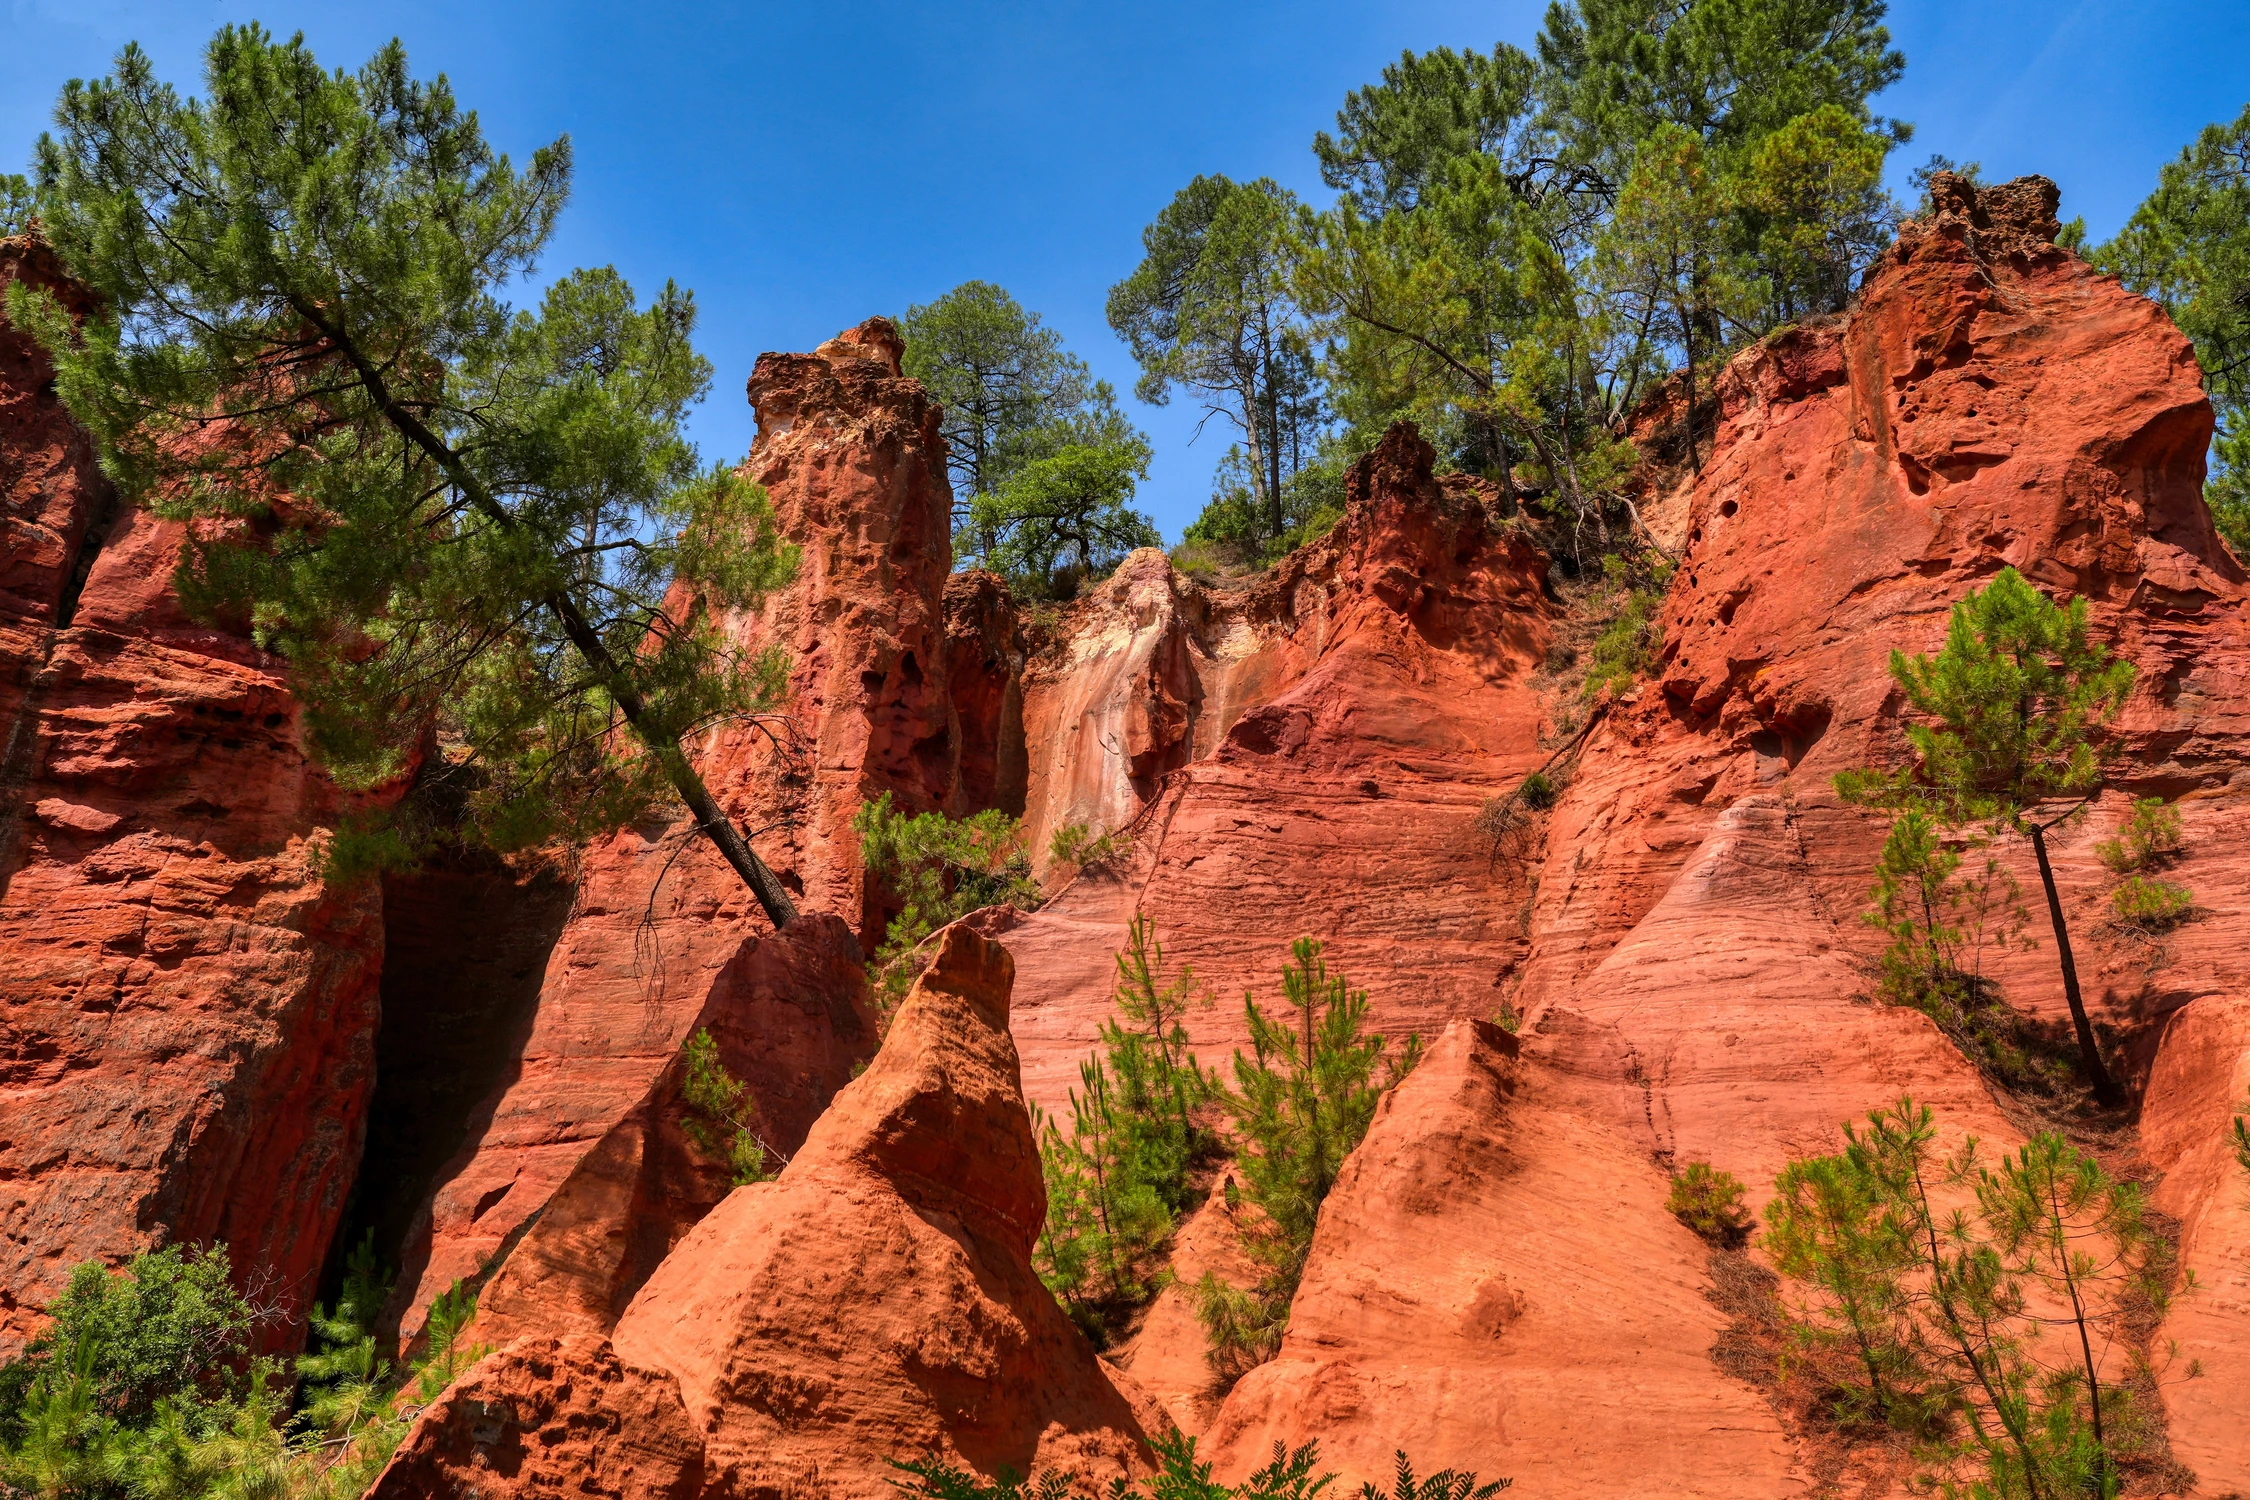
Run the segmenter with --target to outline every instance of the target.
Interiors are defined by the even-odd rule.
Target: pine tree
[[[1024,463],[993,491],[975,496],[968,508],[968,527],[983,549],[983,561],[1029,597],[1071,597],[1082,582],[1111,570],[1134,548],[1160,546],[1161,537],[1150,517],[1128,505],[1139,482],[1146,478],[1151,451],[1146,441],[1137,437],[1097,444],[1070,444]]]
[[[772,1180],[789,1159],[764,1137],[764,1122],[755,1096],[720,1061],[717,1043],[707,1028],[699,1028],[682,1047],[682,1128],[699,1150],[728,1163],[734,1187]]]
[[[1309,331],[1292,289],[1294,196],[1268,178],[1240,184],[1213,173],[1190,182],[1143,232],[1144,258],[1131,275],[1111,289],[1107,303],[1108,323],[1127,343],[1143,372],[1136,389],[1142,400],[1162,406],[1176,386],[1195,393],[1243,434],[1256,502],[1270,537],[1286,529],[1280,492],[1289,474],[1287,454],[1306,448],[1289,419],[1302,397],[1296,388],[1309,366]]]
[[[703,472],[680,423],[712,373],[693,349],[694,300],[670,284],[645,308],[614,270],[577,271],[552,283],[536,311],[510,309],[501,294],[535,267],[570,190],[569,139],[536,150],[522,171],[492,149],[444,80],[415,80],[395,42],[355,74],[324,71],[300,38],[278,43],[256,25],[227,26],[206,49],[204,98],[183,100],[130,45],[110,78],[67,86],[38,152],[38,207],[56,251],[106,310],[76,328],[49,294],[15,285],[8,312],[54,359],[59,394],[98,439],[103,466],[126,499],[190,523],[181,596],[202,617],[243,621],[288,662],[315,752],[346,785],[375,785],[410,770],[433,728],[441,753],[421,774],[450,782],[476,833],[504,847],[587,836],[634,817],[668,787],[780,927],[795,916],[788,893],[720,809],[680,746],[697,729],[775,701],[786,663],[733,649],[711,616],[779,584],[795,565],[761,491],[723,471]],[[694,585],[682,605],[664,603],[675,580]]]
[[[1312,1243],[1320,1209],[1336,1181],[1345,1159],[1364,1137],[1383,1093],[1407,1076],[1421,1055],[1420,1037],[1411,1033],[1399,1056],[1385,1060],[1386,1036],[1367,1032],[1368,994],[1328,971],[1319,941],[1301,937],[1292,946],[1292,963],[1283,969],[1284,1008],[1271,1016],[1247,993],[1244,1008],[1253,1051],[1234,1055],[1235,1088],[1222,1095],[1241,1135],[1238,1169],[1251,1214],[1246,1217],[1243,1246],[1266,1272],[1254,1289],[1238,1289],[1209,1274],[1198,1287],[1198,1302],[1216,1367],[1233,1374],[1275,1351]]]
[[[2027,834],[2037,858],[2084,1074],[2104,1104],[2122,1104],[2123,1095],[2104,1063],[2083,1000],[2045,836],[2082,812],[2104,779],[2093,731],[2120,709],[2135,677],[2135,667],[2092,639],[2083,598],[2058,607],[2008,567],[1954,606],[1945,645],[1935,657],[1892,651],[1889,668],[1910,706],[1926,718],[1906,728],[1918,764],[1901,771],[1860,770],[1839,774],[1835,788],[1848,801],[1898,808],[1921,804],[1947,822],[1986,821],[1996,833]]]
[[[1144,1263],[1192,1205],[1191,1173],[1217,1144],[1196,1115],[1218,1092],[1191,1052],[1184,1019],[1199,992],[1191,969],[1183,965],[1168,981],[1163,951],[1148,917],[1135,915],[1126,949],[1118,953],[1113,1017],[1101,1026],[1102,1053],[1082,1060],[1079,1089],[1071,1093],[1072,1120],[1068,1136],[1042,1115],[1034,1124],[1048,1190],[1048,1215],[1034,1257],[1044,1280],[1095,1338],[1106,1341],[1114,1322],[1154,1294]]]
[[[2101,1350],[2125,1350],[2132,1380],[2151,1384],[2155,1375],[2134,1345],[2134,1321],[2163,1313],[2169,1295],[2170,1253],[2148,1225],[2139,1189],[2113,1180],[2094,1159],[2052,1132],[2039,1134],[1995,1168],[1983,1164],[1974,1137],[1941,1159],[1931,1110],[1905,1098],[1847,1129],[1843,1153],[1789,1163],[1768,1212],[1767,1244],[1782,1272],[1808,1289],[1794,1316],[1802,1346],[1844,1396],[1840,1416],[1881,1419],[1919,1438],[1935,1469],[1917,1483],[1949,1492],[2043,1500],[2118,1492],[2135,1440],[2132,1384],[2103,1378]]]

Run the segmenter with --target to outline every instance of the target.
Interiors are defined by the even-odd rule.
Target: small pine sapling
[[[476,1315],[477,1297],[464,1281],[458,1281],[432,1302],[424,1327],[422,1356],[416,1367],[414,1387],[420,1403],[426,1405],[436,1399],[465,1371],[489,1352],[488,1346],[465,1342],[465,1336]]]
[[[1897,810],[1877,864],[1872,906],[1862,920],[1891,939],[1876,962],[1876,989],[1882,1001],[1927,1014],[1971,1060],[2009,1086],[2052,1090],[2052,1065],[2039,1054],[2030,1027],[1998,998],[1996,985],[1982,972],[1985,953],[2032,946],[2022,935],[2029,919],[2013,874],[1988,853],[1976,874],[1962,874],[1967,855],[1949,845],[1941,822],[1922,806],[1908,804]]]
[[[1847,1131],[1843,1153],[1790,1162],[1768,1213],[1767,1249],[1802,1292],[1793,1316],[1800,1346],[1836,1393],[1839,1420],[1879,1420],[1917,1437],[1928,1469],[1916,1485],[1949,1493],[2034,1497],[2119,1493],[2126,1465],[2150,1460],[2149,1427],[2135,1393],[2157,1378],[2136,1338],[2167,1309],[2172,1269],[2170,1250],[2147,1221],[2139,1188],[2113,1180],[2096,1160],[2053,1133],[2041,1133],[1995,1167],[1982,1164],[1974,1137],[1941,1158],[1932,1111],[1903,1098]],[[2105,1356],[2124,1351],[2125,1380],[2105,1374]]]
[[[1707,1161],[1688,1161],[1674,1178],[1665,1206],[1681,1223],[1704,1240],[1722,1248],[1737,1248],[1745,1241],[1754,1222],[1744,1205],[1745,1186],[1730,1173],[1714,1169]]]
[[[2116,834],[2096,844],[2096,855],[2119,879],[2110,894],[2111,922],[2116,929],[2143,938],[2153,938],[2188,920],[2195,912],[2194,894],[2188,887],[2144,872],[2166,866],[2179,855],[2183,842],[2182,818],[2177,808],[2156,797],[2134,799]]]
[[[2187,920],[2194,913],[2194,897],[2190,890],[2178,884],[2134,874],[2124,877],[2112,891],[2110,901],[2112,920],[2117,927],[2144,936],[2152,936],[2169,930]]]
[[[2045,892],[2063,985],[2077,1040],[2080,1069],[2103,1105],[2120,1106],[2125,1096],[2108,1069],[2084,1003],[2046,835],[2079,815],[2102,788],[2103,774],[2094,732],[2120,710],[2136,676],[2134,666],[2091,638],[2086,600],[2056,606],[2011,568],[2003,568],[1986,588],[1971,592],[1954,606],[1944,647],[1933,658],[1893,650],[1889,669],[1911,707],[1925,718],[1906,729],[1918,763],[1895,772],[1868,768],[1838,774],[1835,788],[1846,801],[1897,809],[1920,804],[1949,824],[1985,821],[1995,834],[2025,834],[2032,844]]]
[[[1243,1194],[1254,1212],[1243,1215],[1242,1243],[1266,1273],[1247,1293],[1212,1277],[1198,1288],[1198,1301],[1214,1367],[1233,1374],[1272,1355],[1303,1270],[1320,1210],[1348,1155],[1365,1135],[1380,1097],[1409,1073],[1421,1055],[1420,1037],[1411,1033],[1399,1056],[1385,1059],[1386,1037],[1367,1030],[1368,994],[1328,971],[1319,942],[1303,937],[1292,945],[1292,963],[1283,970],[1284,1010],[1270,1016],[1246,993],[1245,1012],[1253,1053],[1233,1055],[1236,1087],[1221,1095],[1240,1132]]]
[[[755,1097],[721,1062],[716,1041],[707,1029],[697,1029],[683,1046],[684,1068],[681,1091],[683,1102],[682,1129],[702,1152],[727,1162],[735,1187],[771,1180],[790,1159],[761,1135],[762,1115]]]
[[[891,1466],[906,1477],[890,1481],[908,1500],[1321,1500],[1333,1492],[1339,1476],[1320,1468],[1317,1442],[1309,1441],[1292,1450],[1276,1441],[1270,1461],[1233,1486],[1216,1481],[1211,1463],[1197,1457],[1197,1438],[1171,1429],[1148,1443],[1158,1471],[1135,1482],[1116,1477],[1099,1490],[1083,1488],[1079,1475],[1051,1469],[1029,1479],[1004,1465],[991,1481],[932,1455],[914,1461],[891,1460]],[[1357,1500],[1490,1500],[1513,1483],[1507,1478],[1480,1483],[1475,1474],[1448,1470],[1417,1478],[1405,1452],[1399,1451],[1392,1487],[1386,1491],[1364,1482]]]
[[[1050,837],[1049,858],[1054,865],[1082,869],[1113,861],[1128,853],[1133,843],[1129,834],[1107,830],[1098,830],[1086,823],[1070,822],[1058,827]]]
[[[2096,855],[2114,874],[2125,875],[2145,868],[2179,852],[2183,836],[2181,815],[2176,807],[2168,806],[2161,797],[2135,798],[2116,835],[2095,844]]]
[[[881,879],[900,906],[868,971],[886,1016],[901,1001],[927,962],[917,955],[926,938],[945,925],[989,905],[1010,904],[1027,911],[1040,905],[1040,894],[1031,877],[1021,820],[990,809],[956,821],[936,812],[911,815],[894,808],[889,791],[856,811],[852,826],[860,838],[862,859],[870,875]]]
[[[1049,1287],[1096,1343],[1106,1342],[1112,1325],[1154,1295],[1147,1262],[1191,1203],[1191,1171],[1217,1148],[1214,1133],[1199,1119],[1219,1089],[1195,1058],[1183,1020],[1203,992],[1186,965],[1167,980],[1164,952],[1149,918],[1135,915],[1125,949],[1117,953],[1112,1016],[1100,1028],[1103,1052],[1082,1062],[1068,1135],[1041,1113],[1034,1121],[1050,1205],[1035,1252],[1035,1264]]]
[[[392,1279],[380,1273],[371,1229],[350,1253],[338,1298],[332,1306],[315,1305],[309,1319],[316,1349],[298,1357],[294,1365],[303,1391],[302,1425],[324,1439],[347,1439],[385,1414],[395,1388],[391,1362],[381,1354],[376,1330],[381,1310],[392,1292]]]

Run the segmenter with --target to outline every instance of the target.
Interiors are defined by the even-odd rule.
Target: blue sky
[[[1196,413],[1182,397],[1161,411],[1130,402],[1133,365],[1102,319],[1105,290],[1138,260],[1138,230],[1197,172],[1272,176],[1309,197],[1323,196],[1308,145],[1344,97],[1404,49],[1531,42],[1544,0],[1473,4],[1442,0],[969,1],[965,3],[599,4],[583,0],[332,3],[316,0],[0,0],[0,170],[24,162],[64,79],[101,73],[124,40],[139,39],[176,84],[195,86],[201,44],[221,21],[257,19],[280,32],[302,29],[325,63],[353,66],[393,34],[405,40],[417,72],[445,71],[500,145],[518,155],[564,131],[575,138],[578,186],[547,266],[614,263],[646,294],[670,275],[696,291],[718,380],[694,427],[708,457],[739,456],[753,431],[742,388],[761,349],[805,349],[872,312],[894,313],[973,277],[997,281],[1043,315],[1120,391],[1157,446],[1143,502],[1171,537],[1198,512],[1227,439],[1217,422],[1191,445]],[[1897,0],[1889,21],[1909,69],[1879,107],[1918,126],[1916,139],[1894,159],[1898,178],[1933,151],[1982,162],[1989,177],[2040,171],[2061,183],[2064,217],[2082,213],[2097,237],[2114,229],[2152,186],[2157,168],[2207,121],[2235,116],[2250,99],[2250,4],[2184,0]]]

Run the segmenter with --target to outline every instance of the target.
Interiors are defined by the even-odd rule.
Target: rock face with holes
[[[1525,886],[1473,826],[1483,800],[1516,783],[1546,757],[1532,672],[1545,653],[1554,607],[1544,591],[1547,560],[1474,484],[1437,482],[1431,447],[1403,423],[1349,473],[1347,513],[1328,537],[1297,552],[1254,586],[1232,590],[1185,581],[1155,552],[1137,553],[1072,614],[1058,642],[1031,663],[1024,696],[1034,848],[1066,821],[1131,832],[1129,852],[1080,878],[1006,939],[1019,961],[1018,1033],[1031,1095],[1056,1112],[1108,1009],[1115,950],[1135,906],[1151,914],[1171,962],[1189,964],[1225,1001],[1190,1020],[1198,1045],[1214,1063],[1245,1038],[1236,998],[1247,987],[1271,993],[1294,937],[1324,939],[1331,965],[1373,992],[1376,1022],[1393,1033],[1491,1011],[1520,953]]]
[[[408,1439],[369,1492],[369,1500],[425,1500],[429,1497],[475,1495],[481,1500],[523,1500],[565,1493],[597,1500],[693,1500],[704,1493],[703,1447],[687,1420],[675,1379],[622,1362],[603,1338],[583,1335],[525,1339],[482,1361],[426,1409]]]
[[[746,652],[779,646],[791,661],[786,700],[766,719],[714,727],[693,750],[705,781],[808,912],[842,917],[819,934],[820,959],[797,977],[824,976],[790,998],[813,1020],[820,1060],[755,1083],[783,1090],[797,1136],[872,1043],[843,951],[876,943],[891,913],[864,879],[850,817],[885,791],[910,812],[959,805],[965,752],[979,791],[1000,794],[1022,739],[1009,726],[1013,617],[990,587],[948,602],[950,499],[936,405],[898,369],[899,338],[886,320],[872,319],[806,355],[762,355],[748,386],[760,431],[743,473],[766,488],[783,535],[800,550],[796,578],[756,610],[728,617],[724,627]],[[576,909],[556,942],[517,1065],[473,1113],[469,1137],[441,1171],[407,1243],[398,1311],[409,1328],[453,1281],[491,1270],[556,1194],[599,1152],[613,1152],[700,1018],[717,1014],[771,932],[742,884],[682,814],[626,830],[583,853]],[[970,711],[958,714],[946,685],[950,634],[957,637]],[[704,605],[683,588],[672,599],[683,613]]]
[[[1941,179],[1935,219],[1905,227],[1850,316],[1782,335],[1738,358],[1721,379],[1722,422],[1676,543],[1683,555],[1664,606],[1662,668],[1594,729],[1550,825],[1518,1001],[1528,1012],[1520,1090],[1497,1114],[1539,1123],[1505,1133],[1521,1162],[1455,1208],[1421,1209],[1408,1183],[1473,1177],[1498,1159],[1475,1140],[1417,1131],[1430,1165],[1400,1164],[1387,1185],[1416,1245],[1443,1239],[1455,1218],[1481,1242],[1512,1233],[1482,1219],[1529,1195],[1567,1204],[1567,1183],[1538,1184],[1543,1139],[1653,1218],[1664,1164],[1699,1158],[1740,1175],[1760,1200],[1785,1159],[1835,1146],[1838,1122],[1908,1093],[2002,1149],[2018,1130],[1959,1052],[1920,1016],[1863,1002],[1872,934],[1858,921],[1882,827],[1834,798],[1833,772],[1902,753],[1887,652],[1937,648],[1951,604],[2007,564],[2054,592],[2090,598],[2098,631],[2140,666],[2111,791],[2059,846],[2060,881],[2095,1010],[2129,1068],[2148,1077],[2142,1144],[2204,1292],[2180,1302],[2164,1335],[2236,1383],[2250,1342],[2250,1233],[2222,1183],[2224,1096],[2241,1097],[2250,1047],[2242,1001],[2250,976],[2228,932],[2250,905],[2244,842],[2247,605],[2242,570],[2215,538],[2198,490],[2211,419],[2186,342],[2156,308],[2055,247],[2052,185],[2029,179],[1984,192]],[[1465,1461],[1428,1415],[1453,1399],[1491,1402],[1504,1461],[1556,1493],[1612,1493],[1603,1483],[1547,1473],[1550,1453],[1623,1451],[1605,1402],[1622,1398],[1651,1454],[1694,1452],[1722,1429],[1750,1441],[1756,1408],[1737,1426],[1627,1392],[1662,1366],[1653,1354],[1545,1418],[1533,1449],[1512,1448],[1506,1411],[1556,1384],[1542,1340],[1499,1335],[1474,1356],[1483,1378],[1400,1373],[1417,1341],[1457,1338],[1469,1290],[1416,1291],[1411,1249],[1364,1243],[1373,1160],[1320,1233],[1284,1360],[1236,1390],[1212,1429],[1238,1470],[1307,1408],[1334,1414],[1323,1445],[1387,1449],[1391,1433],[1428,1431],[1435,1461]],[[2107,877],[2090,855],[2134,792],[2182,796],[2190,851],[2176,869],[2207,911],[2153,954],[2104,927]],[[1557,1211],[1542,1216],[1527,1309],[1575,1278],[1623,1274],[1648,1292],[1585,1301],[1647,1329],[1659,1288],[1695,1284],[1702,1250]],[[2166,1389],[2174,1451],[2217,1494],[2250,1481],[2250,1444],[2216,1388],[2195,1381]],[[1661,1467],[1730,1495],[1798,1492],[1769,1435],[1733,1460]],[[2054,1022],[2063,1012],[2051,940],[2038,922],[2039,948],[1992,961],[2011,1004]],[[1349,1284],[1359,1264],[1405,1268],[1407,1309]],[[1673,1369],[1714,1400],[1731,1387],[1713,1367]],[[2037,903],[2037,878],[2024,849],[1996,850]]]
[[[489,1358],[416,1424],[374,1494],[405,1497],[492,1476],[486,1495],[549,1494],[587,1473],[605,1477],[591,1493],[732,1497],[818,1492],[869,1500],[892,1493],[890,1459],[929,1455],[986,1472],[1074,1471],[1090,1489],[1146,1470],[1150,1407],[1146,1419],[1040,1284],[1029,1259],[1045,1209],[1045,1190],[1007,1025],[1012,965],[1003,947],[956,923],[899,1010],[876,1061],[839,1095],[777,1181],[737,1189],[678,1243],[630,1303],[609,1339],[523,1337]]]
[[[1687,516],[1684,555],[1665,606],[1661,677],[1597,730],[1551,828],[1523,997],[1562,1067],[1615,1093],[1610,1107],[1652,1151],[1711,1160],[1761,1188],[1784,1157],[1833,1140],[1833,1123],[1909,1090],[1954,1122],[2005,1143],[1986,1090],[1920,1018],[1848,1003],[1875,936],[1859,922],[1882,825],[1834,798],[1832,773],[1903,753],[1887,652],[1937,650],[1952,603],[2007,564],[2052,593],[2089,599],[2097,633],[2138,665],[2139,682],[2117,727],[2112,789],[2056,845],[2058,880],[2093,1012],[2127,1071],[2147,1079],[2141,1138],[2162,1209],[2182,1219],[2184,1260],[2206,1290],[2181,1301],[2167,1331],[2223,1385],[2250,1377],[2250,1230],[2222,1184],[2224,1100],[2250,1085],[2250,965],[2232,936],[2250,905],[2250,600],[2242,569],[2215,536],[2200,491],[2211,419],[2189,346],[2160,310],[2055,246],[2054,186],[2036,177],[1985,190],[1940,178],[1935,217],[1905,226],[1848,317],[1781,335],[1739,357],[1721,379],[1722,425]],[[2180,797],[2188,851],[2171,877],[2193,887],[2203,914],[2153,949],[2106,926],[2109,877],[2091,850],[2122,818],[2130,794]],[[2166,1388],[2174,1449],[2214,1494],[2250,1485],[2250,1435],[2204,1381]],[[2028,894],[2037,946],[1989,962],[2011,1004],[2059,1028],[2067,1018],[2033,862],[2019,839],[1995,850]]]
[[[297,712],[276,669],[245,637],[189,621],[170,590],[180,533],[137,510],[114,518],[88,444],[52,395],[42,357],[20,336],[0,326],[0,719],[8,735],[0,787],[0,1066],[7,1076],[0,1135],[0,1345],[19,1343],[80,1260],[119,1261],[160,1243],[226,1240],[241,1278],[281,1309],[274,1337],[287,1341],[307,1303],[358,1163],[364,1103],[372,1080],[381,921],[373,882],[340,889],[322,877],[322,846],[340,799],[302,753]],[[44,246],[0,241],[0,279],[61,285]]]

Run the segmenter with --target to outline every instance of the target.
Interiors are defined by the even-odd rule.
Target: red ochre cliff
[[[1538,531],[1400,426],[1353,470],[1339,526],[1253,582],[1190,579],[1143,551],[1053,621],[1019,620],[996,579],[951,572],[939,418],[881,319],[756,369],[759,438],[747,464],[804,554],[798,580],[728,628],[793,654],[787,720],[720,728],[694,749],[715,791],[797,893],[806,918],[776,936],[683,820],[654,820],[533,874],[441,873],[347,893],[322,885],[316,851],[335,801],[297,751],[287,693],[247,644],[181,621],[165,590],[174,540],[140,517],[104,520],[105,490],[27,348],[0,338],[9,555],[0,585],[8,796],[0,948],[6,1014],[4,1308],[19,1339],[71,1263],[167,1240],[228,1238],[241,1270],[308,1289],[348,1217],[405,1234],[404,1331],[458,1277],[483,1288],[476,1334],[496,1351],[421,1416],[377,1493],[700,1495],[885,1492],[893,1456],[1103,1476],[1145,1471],[1149,1441],[1177,1422],[1229,1480],[1310,1438],[1349,1479],[1387,1479],[1394,1449],[1550,1496],[1807,1494],[1835,1465],[1726,1364],[1712,1253],[1664,1210],[1669,1166],[1704,1158],[1764,1193],[1787,1158],[1834,1147],[1842,1121],[1908,1092],[1999,1148],[2033,1124],[1920,1015],[1867,1002],[1865,899],[1881,821],[1836,800],[1833,773],[1904,753],[1888,651],[1934,649],[1952,603],[2004,567],[2091,603],[2096,630],[2140,667],[2106,794],[2055,846],[2090,1002],[2143,1102],[2105,1149],[2150,1183],[2197,1284],[2157,1332],[2204,1372],[2161,1389],[2171,1451],[2212,1497],[2250,1488],[2250,1190],[2224,1145],[2228,1117],[2250,1091],[2250,590],[2199,498],[2211,416],[2188,344],[2158,310],[2055,246],[2054,189],[2038,178],[1980,191],[1941,177],[1933,217],[1904,227],[1850,314],[1769,337],[1723,372],[1701,473],[1643,508],[1678,563],[1663,606],[1660,668],[1605,706],[1542,827],[1497,853],[1476,814],[1551,756],[1566,705],[1540,669],[1568,621]],[[1420,1030],[1431,1050],[1380,1112],[1326,1207],[1279,1356],[1226,1390],[1212,1382],[1185,1298],[1168,1290],[1127,1345],[1099,1360],[1029,1271],[1044,1196],[1025,1105],[1059,1111],[1109,1006],[1114,952],[1138,912],[1220,998],[1188,1023],[1208,1063],[1242,1041],[1239,994],[1271,991],[1290,938],[1318,936],[1388,1031]],[[910,809],[1022,811],[1034,850],[1067,822],[1130,834],[1126,854],[1055,884],[1038,912],[952,928],[880,1048],[859,965],[889,914],[859,865],[849,817],[883,791]],[[2198,914],[2156,954],[2105,929],[2095,842],[2148,793],[2179,799]],[[794,1156],[779,1181],[735,1190],[680,1134],[681,1040],[706,1027]],[[1179,1275],[1237,1261],[1223,1194],[1177,1235]],[[1998,971],[2011,1004],[2054,1020],[2062,1003],[2045,944]],[[430,1101],[409,1170],[358,1156]],[[438,1014],[479,1017],[448,1050],[384,1027]],[[15,244],[7,274],[53,275]],[[1896,1493],[1880,1466],[1845,1478]]]
[[[240,1277],[293,1319],[308,1300],[356,1173],[373,1066],[382,924],[373,890],[334,888],[321,877],[323,837],[339,799],[300,749],[297,712],[277,667],[244,637],[187,620],[170,590],[180,535],[173,525],[115,505],[84,438],[52,393],[43,355],[0,323],[0,783],[0,1344],[18,1345],[78,1261],[121,1258],[166,1241],[227,1242]],[[44,245],[0,240],[0,281],[60,282]]]

